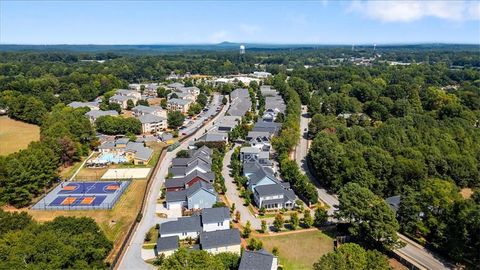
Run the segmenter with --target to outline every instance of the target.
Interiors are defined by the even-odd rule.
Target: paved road
[[[145,211],[142,219],[138,225],[128,246],[123,257],[118,265],[118,269],[132,270],[133,269],[157,269],[154,267],[144,262],[141,256],[141,253],[144,237],[147,231],[158,223],[166,222],[166,219],[161,219],[156,215],[157,201],[159,197],[162,184],[163,184],[172,160],[176,155],[177,152],[187,148],[190,142],[199,137],[203,134],[204,130],[203,128],[199,130],[192,136],[188,139],[182,142],[180,146],[173,151],[166,154],[164,160],[158,164],[159,168],[148,191]],[[228,104],[222,110],[213,120],[217,119],[225,114]],[[210,127],[214,121],[210,121],[205,127],[206,128]]]
[[[331,216],[336,210],[335,206],[339,204],[338,198],[334,195],[328,193],[309,172],[306,162],[306,157],[310,144],[307,138],[309,118],[306,106],[302,106],[302,113],[300,125],[302,134],[301,139],[296,147],[295,158],[302,171],[309,177],[316,186],[319,197],[325,203],[331,207],[328,212]],[[405,247],[395,250],[394,252],[406,260],[414,264],[421,269],[436,269],[434,270],[449,269],[449,264],[444,262],[437,256],[433,254],[425,248],[409,239],[405,235],[398,234],[401,241],[406,243]]]
[[[235,203],[236,210],[234,211],[239,211],[241,215],[241,224],[245,225],[248,219],[250,221],[252,229],[261,229],[261,221],[254,216],[248,209],[247,207],[243,205],[244,201],[240,196],[233,178],[230,175],[231,168],[229,167],[232,154],[233,154],[234,148],[225,154],[223,162],[222,174],[224,177],[227,190],[225,194],[228,199],[231,203]]]
[[[199,127],[203,125],[205,119],[206,119],[216,114],[216,109],[220,107],[223,96],[217,93],[215,93],[212,98],[212,100],[208,107],[208,110],[195,120],[193,124],[187,125],[185,129],[181,130],[180,133],[182,134],[184,133],[188,135],[196,131]]]
[[[327,190],[323,188],[317,180],[311,175],[307,165],[306,158],[310,144],[310,142],[308,139],[308,124],[310,120],[307,110],[307,106],[302,106],[302,114],[300,124],[301,138],[296,148],[295,154],[295,158],[299,166],[301,171],[309,177],[316,186],[319,199],[329,206],[328,213],[329,215],[333,215],[336,207],[339,203],[338,199],[335,195],[329,194]]]

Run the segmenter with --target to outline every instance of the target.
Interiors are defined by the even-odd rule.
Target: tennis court
[[[111,209],[130,183],[130,181],[102,181],[100,182],[64,182],[60,184],[35,205],[31,208],[38,210],[77,210],[100,209]]]

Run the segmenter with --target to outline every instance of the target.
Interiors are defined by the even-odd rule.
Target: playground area
[[[33,210],[82,210],[105,209],[111,209],[126,189],[130,183],[130,181],[103,181],[101,182],[65,182],[60,184],[51,191],[45,197],[32,207]]]

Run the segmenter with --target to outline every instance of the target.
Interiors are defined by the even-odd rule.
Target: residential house
[[[225,252],[232,252],[240,255],[241,249],[241,243],[240,234],[239,230],[235,228],[236,229],[220,230],[200,233],[200,248],[214,254]]]
[[[202,209],[201,213],[203,229],[204,232],[216,231],[217,230],[228,230],[230,227],[230,212],[229,208],[225,207],[219,207],[217,208],[206,208]]]
[[[99,117],[104,116],[118,116],[118,112],[114,110],[103,111],[99,110],[92,110],[84,114],[88,117],[88,118],[93,125]]]
[[[138,117],[138,118],[142,125],[142,133],[146,134],[147,133],[154,133],[165,130],[167,127],[167,119],[163,117],[151,114],[145,114]]]
[[[196,209],[209,208],[213,206],[217,201],[217,195],[213,188],[211,184],[203,181],[199,181],[190,186],[184,190],[172,191],[166,193],[166,204],[168,209],[180,208],[185,207],[188,209]]]
[[[167,109],[170,111],[179,111],[183,113],[187,113],[189,109],[191,104],[192,104],[192,100],[186,99],[172,98],[174,99],[169,99],[167,102]]]
[[[278,209],[285,208],[290,209],[295,206],[296,195],[290,188],[289,183],[284,183],[280,184],[276,183],[275,184],[263,185],[257,185],[254,189],[254,200],[256,204],[259,208],[263,207],[267,209]]]
[[[166,258],[167,257],[173,254],[179,247],[179,238],[176,234],[175,236],[163,237],[159,237],[157,240],[156,250],[156,254],[154,255],[159,256],[160,254],[164,254]]]
[[[136,101],[141,99],[141,93],[137,91],[125,89],[119,89],[114,93],[117,95],[130,97],[134,99]]]
[[[253,147],[255,147],[263,150],[264,151],[269,151],[271,147],[271,143],[270,138],[271,138],[271,134],[269,132],[249,131],[246,137],[247,142]]]
[[[184,87],[184,84],[176,82],[174,83],[168,84],[166,87],[166,89],[171,90],[173,91],[178,90]]]
[[[242,163],[247,162],[257,162],[262,166],[272,166],[272,161],[270,160],[270,156],[268,151],[264,151],[258,148],[254,147],[242,147],[240,150],[240,160]]]
[[[95,101],[89,102],[79,102],[76,101],[69,103],[67,106],[71,107],[75,109],[78,108],[87,107],[91,109],[89,110],[99,110],[99,102]]]
[[[272,76],[272,74],[268,72],[260,71],[255,71],[254,73],[253,71],[253,76],[257,78],[261,78],[262,79],[267,78]]]
[[[196,170],[184,177],[180,178],[169,178],[165,180],[165,187],[167,191],[176,191],[188,188],[194,184],[199,181],[203,181],[208,183],[213,184],[215,178],[215,174],[212,172],[203,173],[199,171]]]
[[[147,147],[145,147],[143,143],[134,142],[130,142],[126,145],[125,150],[125,155],[127,159],[132,161],[136,165],[145,165],[149,163],[153,155],[153,150]]]
[[[241,117],[237,116],[224,116],[216,123],[215,124],[216,130],[219,132],[223,132],[227,133],[231,131],[233,129],[241,122]]]
[[[158,106],[152,106],[136,105],[132,110],[133,113],[135,117],[140,117],[140,116],[149,114],[157,116],[166,118],[167,116],[167,112],[160,107]]]
[[[258,121],[254,126],[252,130],[252,131],[259,132],[267,132],[271,134],[272,135],[277,135],[281,128],[281,123],[272,122]]]
[[[134,104],[137,100],[131,97],[127,96],[117,95],[115,95],[111,97],[110,96],[109,101],[110,103],[114,103],[119,104],[122,109],[126,109],[128,106],[128,100],[132,100],[132,101]]]
[[[255,161],[251,162],[244,162],[242,166],[243,174],[243,176],[248,177],[263,168],[268,174],[274,175],[274,173],[273,169],[269,166],[262,166],[258,161]]]
[[[205,162],[199,159],[196,159],[186,166],[180,166],[170,167],[169,172],[171,175],[172,173],[172,178],[179,178],[184,177],[191,173],[195,171],[200,171],[198,172],[206,173],[211,171],[211,164]]]
[[[252,174],[248,176],[247,175],[248,181],[248,187],[252,192],[257,187],[262,185],[266,185],[279,184],[280,182],[276,177],[271,174],[263,167],[262,166],[259,170]]]
[[[189,217],[181,217],[174,221],[169,221],[161,224],[159,230],[160,238],[171,237],[177,237],[182,240],[188,238],[197,238],[202,231],[201,220],[201,216],[191,216]]]
[[[205,143],[212,142],[220,142],[227,143],[228,141],[228,134],[226,133],[209,132],[204,134],[196,140],[199,142],[207,142]]]
[[[239,266],[238,270],[278,270],[278,258],[274,256],[265,250],[261,249],[257,251],[253,251],[245,250],[242,255]]]

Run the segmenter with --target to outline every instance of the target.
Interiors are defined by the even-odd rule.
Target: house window
[[[220,222],[216,225],[219,226],[223,226],[223,222]]]
[[[182,236],[186,236],[188,234],[186,232],[182,232]]]

